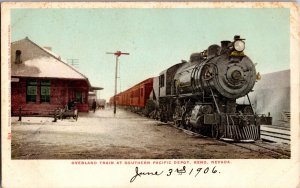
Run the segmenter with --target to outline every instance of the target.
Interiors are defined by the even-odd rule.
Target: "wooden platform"
[[[266,125],[261,125],[261,139],[262,139],[278,143],[281,143],[290,144],[290,129],[287,127],[278,126]]]

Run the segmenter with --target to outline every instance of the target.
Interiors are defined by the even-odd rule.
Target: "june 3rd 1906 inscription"
[[[221,172],[217,170],[216,166],[212,167],[205,167],[193,168],[189,168],[185,166],[181,166],[183,167],[174,168],[170,168],[166,170],[158,170],[148,171],[144,171],[138,167],[135,167],[134,175],[131,177],[130,182],[131,183],[133,183],[135,180],[144,176],[166,176],[181,175],[185,175],[192,176],[196,177],[201,174],[217,174]]]

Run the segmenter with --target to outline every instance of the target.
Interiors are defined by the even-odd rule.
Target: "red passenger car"
[[[127,90],[116,95],[116,104],[120,106],[128,106],[133,107],[144,108],[148,99],[153,88],[153,78],[149,78],[128,89]],[[114,97],[113,96],[110,100],[111,103],[113,104]]]

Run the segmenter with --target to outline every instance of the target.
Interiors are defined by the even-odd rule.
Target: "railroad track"
[[[253,143],[237,143],[231,142],[233,143],[227,142],[227,143],[252,151],[260,153],[260,154],[269,156],[276,159],[289,159],[290,157],[290,151],[289,151],[286,149],[282,149],[281,147],[277,147],[277,148],[272,146],[272,143],[266,144],[268,143],[264,143],[261,141],[257,141]]]
[[[216,141],[223,142],[224,142],[228,144],[234,145],[238,147],[246,149],[251,151],[260,153],[260,154],[269,156],[276,159],[289,159],[291,154],[290,150],[288,145],[287,144],[285,148],[284,145],[280,145],[275,143],[271,143],[260,141],[252,142],[252,143],[232,142],[228,142],[220,140],[218,140]],[[178,127],[174,125],[170,124],[171,125],[176,128],[183,131],[184,133],[189,135],[194,136],[205,138],[207,137],[195,132],[188,130],[185,129],[181,127]]]

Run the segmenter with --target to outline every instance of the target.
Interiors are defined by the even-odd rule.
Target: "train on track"
[[[146,115],[164,122],[172,121],[177,126],[205,135],[219,139],[230,141],[254,141],[260,139],[260,125],[264,122],[270,122],[270,117],[255,113],[250,100],[248,93],[252,91],[258,76],[255,66],[249,57],[245,55],[244,51],[245,47],[245,40],[236,35],[232,41],[222,41],[220,46],[215,44],[211,45],[202,52],[191,54],[189,61],[183,61],[168,68],[160,73],[158,77],[149,78],[141,82],[125,91],[118,94],[110,99],[111,104],[115,99],[117,105],[128,107],[134,110],[142,110]],[[248,99],[248,104],[237,104],[236,99],[246,96]]]

